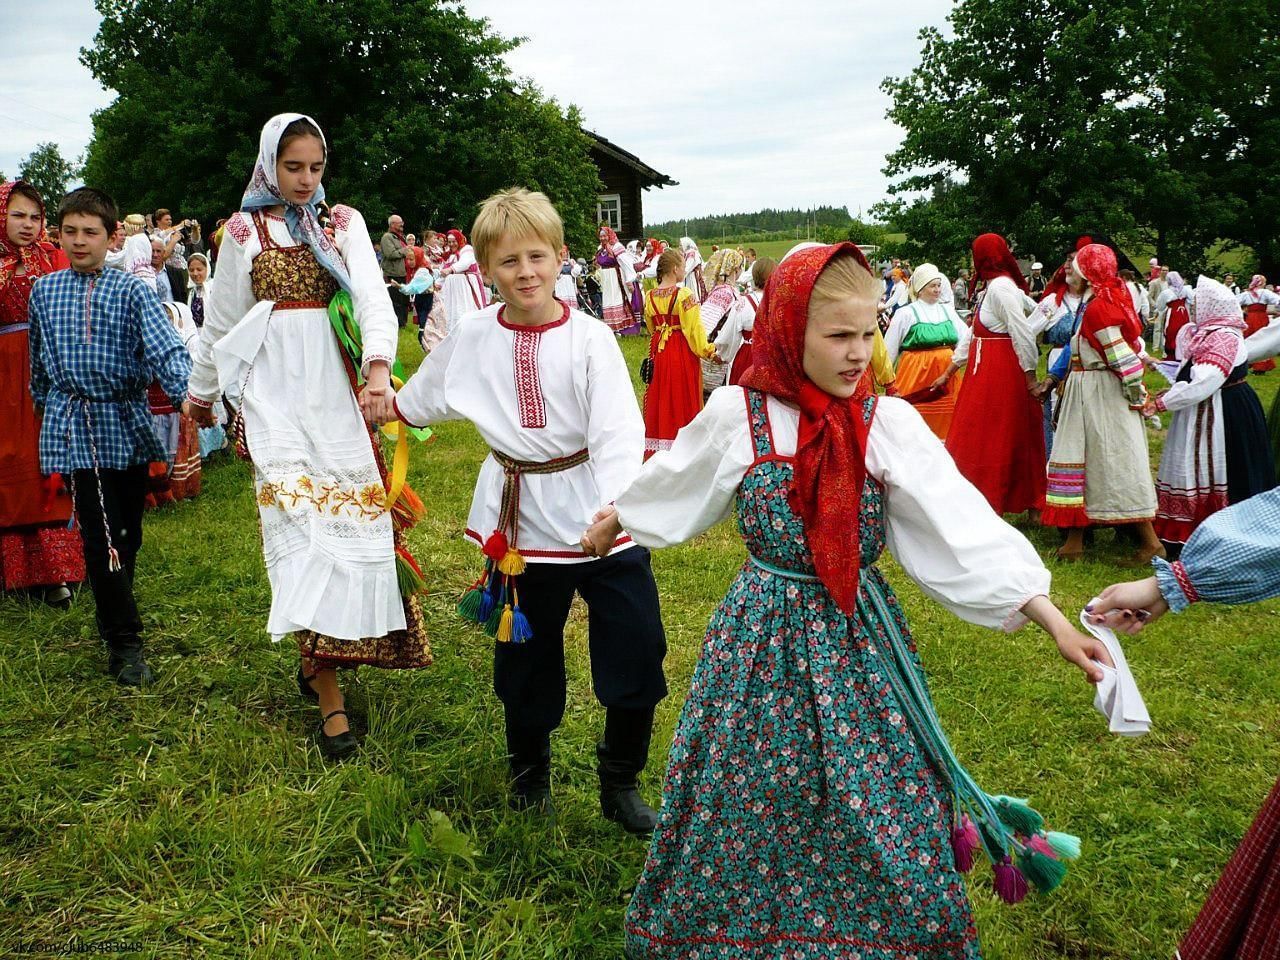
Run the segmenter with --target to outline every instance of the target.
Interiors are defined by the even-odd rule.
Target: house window
[[[622,226],[621,221],[621,198],[619,194],[598,195],[597,202],[597,222],[607,224],[616,231],[620,231]]]

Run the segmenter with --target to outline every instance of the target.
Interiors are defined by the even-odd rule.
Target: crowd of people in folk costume
[[[416,243],[394,216],[376,249],[359,211],[325,201],[326,138],[311,118],[286,113],[268,120],[240,210],[220,224],[206,255],[196,223],[119,214],[110,196],[86,186],[61,199],[52,241],[41,196],[23,181],[0,190],[0,392],[0,570],[6,590],[38,589],[51,604],[71,603],[69,585],[88,579],[111,674],[123,685],[151,684],[134,586],[144,507],[197,491],[200,457],[223,446],[227,431],[251,466],[271,598],[265,630],[298,646],[298,693],[319,706],[318,748],[335,760],[357,751],[337,676],[340,667],[424,668],[432,662],[419,567],[406,538],[424,507],[405,479],[404,457],[384,458],[380,424],[405,434],[443,420],[470,420],[488,446],[464,530],[480,551],[475,581],[459,585],[458,614],[494,639],[494,687],[504,709],[511,806],[553,818],[552,739],[567,706],[563,631],[575,593],[587,604],[593,689],[605,712],[597,766],[602,815],[651,842],[623,929],[628,957],[979,957],[978,938],[961,874],[985,857],[1004,901],[1055,889],[1080,847],[1022,800],[979,788],[943,733],[903,610],[875,561],[886,547],[927,596],[964,621],[1008,632],[1035,621],[1091,683],[1113,659],[1049,601],[1051,575],[1032,545],[1002,515],[1031,511],[1062,532],[1061,558],[1080,556],[1093,527],[1126,529],[1155,576],[1106,588],[1087,610],[1090,621],[1131,633],[1196,601],[1246,602],[1280,594],[1280,494],[1267,422],[1246,376],[1280,350],[1280,300],[1259,276],[1242,293],[1206,276],[1193,284],[1153,263],[1150,291],[1124,278],[1133,267],[1105,236],[1080,237],[1051,278],[1025,274],[1000,235],[973,241],[973,275],[952,283],[932,264],[871,266],[856,245],[801,243],[778,263],[722,248],[703,262],[694,241],[627,247],[604,225],[596,258],[600,309],[580,310],[582,264],[568,257],[559,214],[543,194],[515,188],[488,198],[471,228]],[[692,539],[733,514],[748,555],[711,620],[675,732],[659,811],[638,790],[664,680],[666,641],[649,551]],[[1280,784],[1182,944],[1182,958],[1276,956],[1276,885],[1280,883]],[[398,334],[412,305],[427,355],[412,378],[395,375]],[[615,334],[648,332],[643,413]],[[1155,480],[1148,469],[1146,425],[1173,416]],[[1152,397],[1143,382],[1148,367],[1170,384]],[[1047,377],[1037,375],[1043,341],[1052,346]]]

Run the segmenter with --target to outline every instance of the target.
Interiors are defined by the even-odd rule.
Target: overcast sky
[[[533,79],[550,97],[580,105],[587,126],[679,182],[680,186],[645,193],[645,216],[650,223],[686,216],[818,205],[847,205],[854,215],[884,197],[883,157],[899,142],[900,132],[884,115],[889,103],[878,87],[884,76],[909,73],[919,58],[918,30],[929,23],[943,28],[952,0],[917,0],[906,6],[845,0],[678,4],[601,7],[567,0],[469,0],[464,6],[473,15],[487,17],[500,34],[529,38],[508,57],[514,73]],[[67,156],[80,156],[91,135],[90,113],[112,99],[78,62],[78,50],[91,42],[99,21],[91,0],[0,0],[6,31],[5,69],[0,74],[0,170],[12,178],[21,159],[40,141],[55,141]],[[621,11],[636,12],[631,20],[616,18]]]

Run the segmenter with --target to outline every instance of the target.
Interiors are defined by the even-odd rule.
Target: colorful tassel
[[[484,589],[482,593],[474,618],[478,623],[485,624],[488,620],[496,605],[496,597],[491,589]]]
[[[496,639],[501,621],[504,608],[495,604],[484,625],[484,630],[486,634],[492,638]]]
[[[508,550],[498,563],[498,570],[506,576],[518,576],[524,573],[526,568],[526,562],[522,554],[517,550],[513,548]]]
[[[1050,893],[1062,884],[1067,872],[1067,867],[1065,863],[1028,846],[1019,854],[1018,861],[1019,867],[1026,879],[1041,893]]]
[[[1043,834],[1036,834],[1026,838],[1025,846],[1030,849],[1051,858],[1057,859],[1056,854],[1045,838]]]
[[[968,835],[962,825],[958,825],[953,828],[951,835],[951,843],[956,869],[962,873],[967,873],[973,868],[975,847],[970,844]]]
[[[1026,896],[1028,892],[1028,887],[1026,879],[1019,869],[1012,865],[1010,858],[1006,856],[1003,861],[994,865],[994,887],[997,894],[1005,903],[1014,904],[1021,902]]]
[[[506,535],[500,531],[495,531],[485,542],[482,549],[484,556],[496,564],[503,560],[509,549],[509,545]]]
[[[1079,837],[1061,832],[1049,831],[1044,836],[1048,845],[1059,859],[1070,860],[1077,860],[1081,854],[1081,842]]]
[[[510,604],[505,604],[500,616],[495,638],[499,643],[509,643],[512,641],[513,629],[513,612]]]
[[[480,579],[464,593],[457,605],[457,612],[466,620],[475,622],[479,620],[478,613],[485,591],[483,587],[483,578]]]
[[[513,610],[511,642],[517,644],[521,644],[526,642],[532,638],[532,629],[527,618],[517,606]]]
[[[391,508],[394,529],[399,532],[411,529],[425,517],[425,505],[407,484],[402,487],[399,495]]]
[[[1027,836],[1040,832],[1044,826],[1043,817],[1029,806],[1026,800],[1002,795],[998,795],[991,798],[1000,819],[1011,831]]]
[[[421,570],[411,555],[404,549],[400,547],[395,547],[395,564],[399,589],[402,597],[406,598],[424,592],[426,588],[426,582]]]

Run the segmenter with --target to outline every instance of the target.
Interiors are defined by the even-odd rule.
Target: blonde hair
[[[766,257],[755,260],[751,269],[752,287],[762,292],[769,278],[778,266],[777,261],[771,258]]]
[[[682,279],[684,275],[684,255],[679,249],[669,249],[662,252],[657,261],[657,275],[659,279],[670,274],[675,274]]]
[[[145,219],[141,214],[134,213],[126,215],[123,221],[125,236],[133,236],[138,234],[144,230],[146,223]]]
[[[832,258],[818,276],[812,291],[809,304],[810,310],[822,304],[851,299],[878,304],[883,288],[882,282],[850,252],[839,254]]]
[[[493,194],[483,203],[471,230],[471,242],[479,264],[487,269],[490,249],[505,236],[534,237],[545,242],[557,256],[564,243],[563,221],[545,193],[519,188],[513,188]]]

